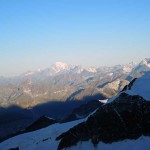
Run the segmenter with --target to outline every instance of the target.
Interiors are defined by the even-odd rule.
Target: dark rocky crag
[[[150,134],[150,102],[143,99],[142,97],[138,96],[131,96],[125,93],[122,93],[122,94],[112,102],[104,105],[99,108],[96,113],[91,116],[86,120],[88,121],[83,122],[72,128],[66,132],[57,137],[56,140],[60,140],[59,147],[58,145],[58,150],[76,145],[79,141],[84,141],[91,140],[91,141],[95,146],[101,141],[105,143],[110,143],[123,140],[126,139],[136,139],[143,135],[145,136],[149,136]]]
[[[122,91],[131,90],[131,86],[132,87],[134,82],[135,82],[137,78],[134,78],[131,82],[122,89]]]
[[[95,110],[99,108],[99,107],[103,105],[103,103],[102,103],[97,100],[94,100],[90,101],[85,104],[83,104],[79,107],[73,110],[71,114],[66,117],[62,122],[67,122],[75,120],[81,119],[86,117]]]
[[[47,116],[43,116],[41,117],[36,121],[26,128],[23,132],[23,133],[35,131],[46,127],[55,123],[57,123],[57,121],[51,118],[45,117]]]
[[[35,121],[27,127],[26,128],[15,133],[10,135],[11,136],[5,137],[7,138],[0,139],[0,143],[1,142],[8,139],[18,135],[34,131],[47,127],[53,124],[57,123],[57,120],[50,118],[49,118],[45,116],[41,116],[40,118]]]

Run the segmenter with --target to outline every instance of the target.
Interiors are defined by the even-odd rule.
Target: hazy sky
[[[13,75],[24,72],[28,70],[33,70],[39,68],[45,68],[49,66],[54,62],[61,61],[72,64],[82,64],[83,66],[106,65],[111,65],[133,61],[137,62],[146,57],[150,57],[150,0],[73,0],[0,0],[0,75]]]

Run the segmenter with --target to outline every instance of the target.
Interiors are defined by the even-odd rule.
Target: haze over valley
[[[150,1],[148,0],[77,0],[20,0],[1,0],[0,3],[0,150],[144,150],[150,150],[150,41],[149,43],[150,35]]]

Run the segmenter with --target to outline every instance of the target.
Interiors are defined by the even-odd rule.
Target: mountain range
[[[144,71],[140,69],[138,75],[141,77],[137,77],[128,84],[115,96],[104,101],[104,103],[99,105],[99,107],[94,110],[85,118],[80,119],[75,121],[63,123],[56,123],[47,127],[33,132],[23,134],[12,138],[5,141],[0,144],[0,148],[3,150],[9,149],[34,150],[46,149],[45,150],[51,149],[56,150],[68,149],[73,150],[85,149],[89,150],[94,149],[110,150],[115,149],[121,150],[130,149],[142,150],[143,149],[148,150],[150,147],[149,141],[150,139],[150,86],[149,88],[150,80],[150,72],[148,69],[144,70]],[[76,110],[74,113],[82,112],[82,109]],[[133,75],[133,70],[128,75],[127,77]],[[85,106],[81,106],[87,109],[90,107]],[[141,66],[141,63],[135,67]],[[103,100],[99,100],[100,104]]]
[[[117,65],[110,67],[106,66],[98,67],[85,68],[79,65],[69,65],[62,62],[57,62],[50,67],[45,69],[40,69],[33,71],[27,72],[15,77],[5,78],[7,77],[0,77],[0,106],[7,107],[12,105],[16,105],[20,106],[24,108],[29,108],[46,102],[53,101],[61,101],[65,102],[66,101],[79,100],[100,99],[106,99],[111,97],[115,95],[122,90],[124,86],[128,84],[131,80],[144,74],[145,72],[150,70],[150,59],[146,58],[140,62],[137,66],[136,64],[132,62],[128,64],[124,65]]]
[[[35,71],[25,73],[15,77],[10,78],[0,77],[0,106],[6,107],[12,105],[18,105],[24,108],[32,107],[39,104],[50,101],[64,101],[79,100],[88,99],[88,96],[94,97],[96,95],[100,95],[96,98],[102,99],[111,97],[121,90],[123,86],[129,82],[125,78],[131,71],[135,66],[134,62],[126,65],[118,65],[111,67],[101,67],[95,68],[93,67],[86,69],[78,65],[69,65],[61,62],[57,62],[49,68],[43,70],[39,69]],[[107,89],[111,89],[110,93]]]
[[[123,90],[125,86],[129,84],[132,79],[141,77],[143,75],[148,71],[150,71],[150,59],[146,58],[137,65],[133,62],[126,65],[118,65],[110,67],[105,66],[105,67],[90,68],[86,69],[78,65],[68,65],[64,63],[60,62],[55,63],[49,68],[43,70],[39,69],[35,71],[25,73],[18,76],[9,78],[1,77],[0,80],[0,118],[1,122],[0,131],[1,131],[0,140],[1,141],[10,137],[14,134],[22,130],[30,125],[39,118],[44,115],[54,118],[60,122],[64,122],[78,119],[86,117],[95,109],[99,107],[102,104],[98,104],[98,101],[103,103],[105,101],[116,95]]]

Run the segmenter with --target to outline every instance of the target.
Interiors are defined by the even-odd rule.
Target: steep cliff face
[[[87,121],[83,122],[57,137],[56,140],[61,140],[58,147],[58,150],[75,145],[76,144],[80,141],[84,141],[91,140],[94,145],[98,144],[101,141],[105,143],[111,143],[116,141],[120,141],[126,139],[136,139],[144,134],[145,136],[150,135],[150,102],[145,100],[140,96],[132,96],[125,93],[123,93],[111,103],[109,103],[100,107],[95,114],[94,114],[87,119]]]

